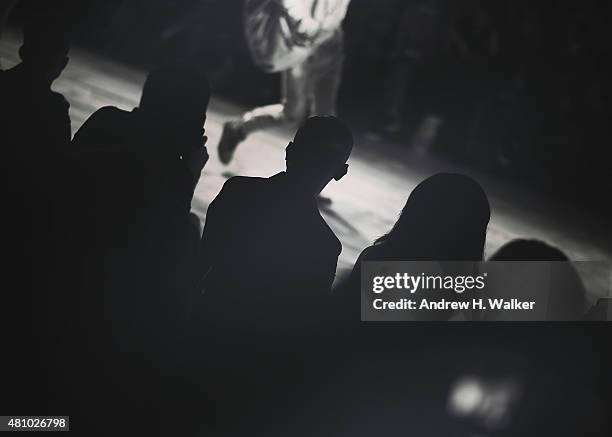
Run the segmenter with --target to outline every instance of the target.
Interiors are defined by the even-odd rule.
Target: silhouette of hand
[[[205,165],[209,159],[209,155],[206,146],[208,139],[204,134],[201,138],[200,144],[189,149],[188,150],[183,157],[189,170],[193,177],[194,185],[198,182],[202,171]]]

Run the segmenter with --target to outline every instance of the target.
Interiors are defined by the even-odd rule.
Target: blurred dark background
[[[437,120],[435,140],[427,153],[491,173],[576,206],[610,217],[607,205],[612,182],[610,168],[610,68],[607,63],[611,50],[609,2],[602,0],[571,1],[567,0],[353,0],[345,21],[346,59],[339,111],[364,136],[408,148],[423,121],[432,116]],[[87,2],[66,1],[57,3],[74,17],[75,45],[145,69],[170,61],[185,60],[200,63],[209,71],[216,95],[250,106],[276,100],[279,92],[278,77],[258,71],[250,61],[242,30],[242,0],[95,0]],[[31,1],[19,1],[8,24],[19,25]]]

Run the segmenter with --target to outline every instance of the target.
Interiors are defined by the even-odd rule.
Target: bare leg
[[[343,37],[341,31],[333,39],[326,43],[308,60],[311,73],[314,81],[312,89],[312,104],[310,110],[310,115],[336,115],[337,111],[337,101],[339,89],[341,84],[343,63],[344,58],[343,51]]]
[[[256,131],[278,126],[299,124],[307,115],[308,105],[312,79],[306,66],[302,64],[282,73],[281,80],[282,103],[256,108],[246,113],[238,120],[231,121],[225,124],[218,150],[220,161],[226,164],[230,162],[237,147],[248,135]]]
[[[305,65],[299,65],[287,71],[283,72],[281,76],[282,96],[282,102],[279,104],[275,104],[257,108],[244,114],[240,122],[240,126],[246,136],[253,132],[259,130],[286,124],[295,124],[299,123],[306,117],[309,97],[309,83],[312,79],[309,76],[307,69]]]

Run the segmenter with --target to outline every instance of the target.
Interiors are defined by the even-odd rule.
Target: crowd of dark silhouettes
[[[107,106],[96,111],[71,139],[67,100],[50,87],[68,62],[69,41],[60,18],[38,15],[25,26],[20,65],[0,73],[1,117],[7,199],[5,210],[5,265],[8,288],[2,307],[3,327],[21,338],[11,351],[10,372],[22,376],[6,383],[14,411],[73,411],[76,422],[87,423],[88,435],[132,435],[137,430],[158,435],[191,435],[194,426],[231,435],[248,425],[252,431],[266,429],[266,435],[282,435],[309,427],[329,436],[338,387],[356,391],[373,367],[408,329],[394,335],[388,326],[366,336],[358,325],[359,311],[344,303],[358,299],[361,260],[482,260],[490,209],[485,192],[474,179],[458,174],[437,174],[425,180],[411,194],[394,228],[363,251],[348,282],[331,292],[341,244],[318,211],[316,197],[327,184],[344,176],[354,140],[349,127],[333,116],[307,118],[286,149],[286,171],[268,178],[230,177],[208,209],[202,237],[197,219],[189,210],[195,187],[208,158],[204,125],[210,92],[206,75],[191,65],[162,66],[148,74],[139,106],[130,112]],[[492,259],[541,260],[566,259],[562,253],[539,242],[513,242],[501,249]],[[362,353],[374,360],[353,368]],[[358,400],[372,389],[366,382]],[[402,361],[399,355],[390,358],[393,367]],[[442,378],[431,392],[442,392]],[[477,352],[476,344],[464,347]]]

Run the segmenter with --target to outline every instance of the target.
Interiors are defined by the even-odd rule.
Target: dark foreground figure
[[[191,199],[202,169],[208,158],[203,127],[210,93],[207,77],[192,66],[169,66],[152,71],[146,80],[139,107],[130,112],[107,106],[96,111],[77,132],[72,142],[58,203],[57,235],[62,244],[58,256],[62,263],[57,285],[66,315],[62,328],[63,347],[71,353],[62,356],[65,378],[69,383],[63,401],[84,428],[97,430],[102,435],[133,435],[138,432],[159,435],[175,432],[179,435],[195,425],[187,420],[189,386],[185,381],[188,344],[187,319],[196,292],[200,227],[190,212]],[[108,419],[100,423],[99,411],[104,411]],[[160,417],[156,424],[146,421],[153,417]]]
[[[69,104],[62,95],[51,90],[52,84],[67,64],[70,44],[68,22],[55,11],[41,4],[26,18],[23,43],[19,51],[21,63],[7,71],[0,71],[0,141],[2,152],[3,215],[2,219],[4,259],[2,269],[5,285],[0,306],[0,330],[8,335],[7,342],[12,344],[10,356],[16,358],[4,360],[6,375],[11,375],[4,386],[0,407],[3,411],[17,412],[29,408],[44,408],[51,404],[47,383],[57,376],[47,363],[48,357],[55,357],[57,336],[49,327],[56,316],[53,312],[55,297],[49,280],[55,265],[55,240],[50,233],[57,163],[70,142]]]
[[[376,240],[373,244],[362,251],[350,275],[334,292],[336,299],[348,302],[351,306],[352,319],[358,318],[361,292],[361,261],[483,261],[487,229],[490,217],[490,208],[488,199],[482,187],[470,177],[459,174],[439,173],[424,180],[412,191],[397,221],[389,232]],[[451,313],[439,312],[445,317],[450,317]]]
[[[330,332],[330,290],[342,245],[322,217],[317,207],[316,196],[332,179],[339,180],[348,170],[347,160],[353,145],[351,131],[335,117],[316,116],[308,119],[286,148],[287,171],[266,179],[237,177],[229,180],[208,209],[202,241],[204,284],[202,323],[196,330],[203,336],[201,343],[206,353],[200,366],[205,384],[199,403],[205,402],[204,411],[216,411],[207,423],[218,435],[241,435],[245,426],[268,435],[283,435],[307,428],[317,415],[307,406],[315,404],[317,389],[322,387],[325,363],[329,363],[331,342],[324,339]]]
[[[218,303],[313,303],[326,297],[334,280],[337,260],[341,250],[340,242],[321,216],[315,198],[332,179],[339,180],[348,170],[346,162],[352,149],[353,141],[351,133],[342,122],[331,116],[317,116],[307,120],[286,148],[287,171],[266,179],[238,177],[230,179],[208,209],[202,241],[203,271],[205,275],[205,294]]]
[[[505,280],[507,282],[506,287],[513,282],[517,284],[511,296],[504,296],[508,298],[518,298],[520,295],[533,298],[537,295],[546,305],[546,321],[574,321],[585,320],[587,303],[585,289],[579,274],[568,258],[562,251],[539,240],[531,240],[517,239],[506,244],[490,257],[491,261],[537,261],[551,262],[547,287],[540,285],[536,291],[529,281],[529,274],[525,270],[524,263],[517,263],[512,272]],[[497,314],[498,320],[504,320],[504,314]],[[492,286],[492,295],[497,291]]]

